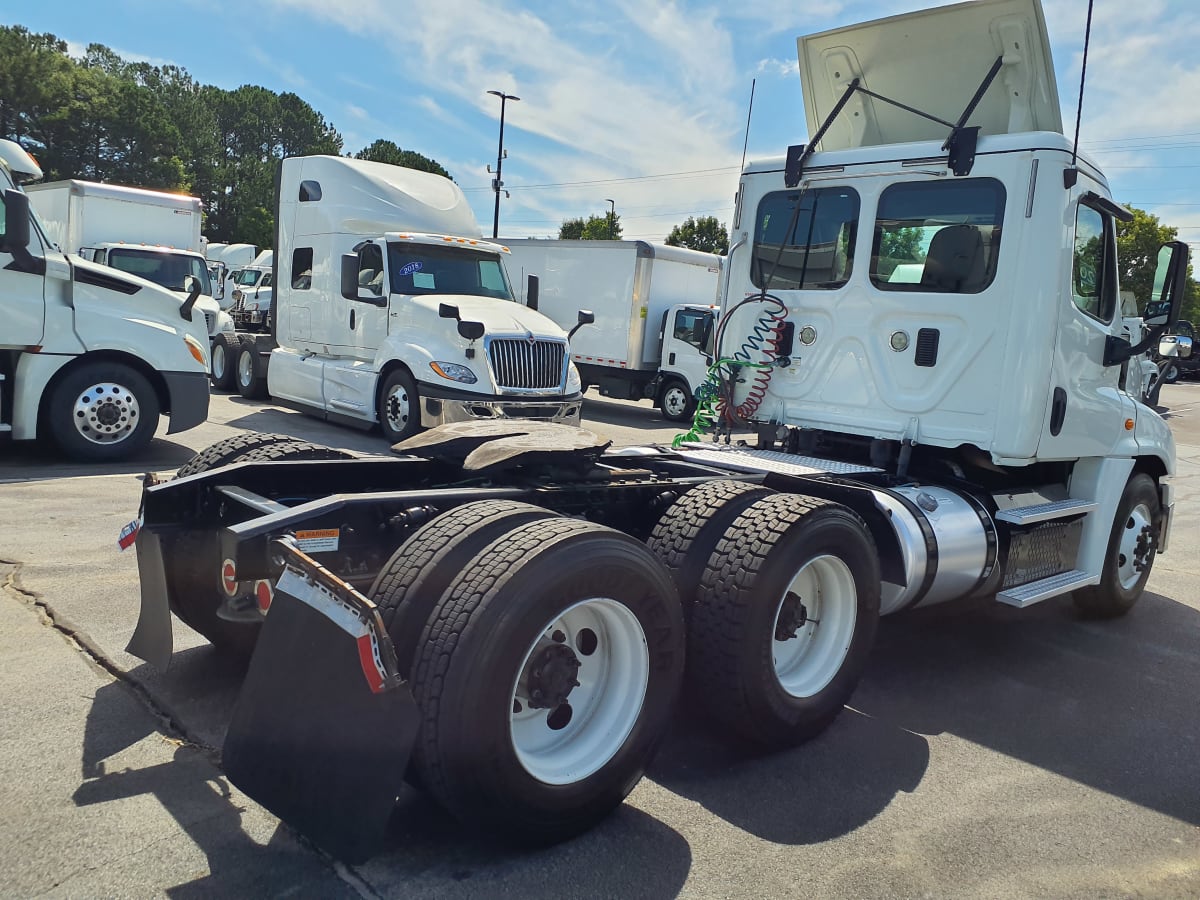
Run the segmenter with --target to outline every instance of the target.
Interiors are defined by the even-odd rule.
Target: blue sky
[[[0,21],[54,34],[80,51],[90,42],[103,43],[127,58],[182,65],[199,81],[227,88],[255,84],[299,94],[334,124],[352,152],[380,136],[439,160],[466,191],[485,233],[490,234],[493,198],[485,166],[495,164],[500,102],[488,89],[521,96],[506,111],[504,180],[512,198],[502,199],[500,235],[509,237],[555,234],[563,218],[605,213],[613,198],[627,237],[659,240],[688,215],[729,218],[741,160],[752,79],[756,81],[748,157],[777,156],[806,137],[794,43],[797,36],[929,6],[927,0],[762,0],[724,4],[633,0],[528,2],[468,0],[173,0],[53,0],[41,3],[2,1]],[[1080,144],[1105,167],[1118,200],[1151,210],[1200,251],[1200,5],[1193,0],[1096,0]],[[1064,118],[1073,128],[1087,0],[1044,0]]]

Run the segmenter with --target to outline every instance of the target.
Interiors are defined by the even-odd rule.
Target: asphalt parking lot
[[[1063,597],[1021,611],[982,600],[886,619],[868,672],[845,714],[819,739],[790,752],[761,756],[730,742],[692,715],[680,714],[649,775],[614,816],[589,834],[545,851],[520,851],[469,835],[414,789],[403,794],[389,829],[387,852],[358,868],[333,864],[224,781],[216,757],[241,674],[180,624],[172,671],[161,674],[123,652],[138,612],[136,560],[116,551],[115,535],[136,512],[142,471],[172,471],[197,449],[242,429],[277,431],[354,450],[383,452],[382,440],[240,398],[215,395],[209,423],[188,433],[156,439],[143,460],[94,468],[68,463],[34,447],[0,449],[0,582],[0,773],[5,815],[0,818],[0,881],[12,896],[302,895],[391,897],[1068,896],[1200,896],[1200,594],[1194,589],[1200,543],[1200,383],[1164,387],[1161,399],[1178,443],[1177,507],[1170,551],[1157,560],[1146,594],[1130,616],[1112,623],[1081,622]],[[669,440],[678,430],[648,406],[588,397],[584,424],[623,445]]]

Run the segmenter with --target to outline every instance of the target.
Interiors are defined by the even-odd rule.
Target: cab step
[[[995,519],[1018,525],[1027,525],[1091,512],[1099,506],[1096,500],[1068,499],[997,511]]]
[[[1064,594],[1076,589],[1098,583],[1100,579],[1098,575],[1090,575],[1080,570],[1070,570],[1036,581],[1003,590],[996,595],[997,601],[1019,608],[1025,608],[1043,600]]]

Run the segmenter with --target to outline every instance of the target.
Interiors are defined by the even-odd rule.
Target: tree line
[[[48,181],[73,178],[188,193],[201,198],[206,209],[205,234],[213,241],[250,243],[266,248],[274,244],[274,180],[277,161],[286,156],[343,153],[343,138],[328,120],[296,94],[249,85],[230,90],[199,84],[182,67],[126,61],[106,46],[90,43],[81,59],[70,57],[66,43],[51,34],[35,34],[20,26],[0,26],[0,136],[18,142],[37,156]],[[352,155],[450,175],[438,162],[381,138]]]

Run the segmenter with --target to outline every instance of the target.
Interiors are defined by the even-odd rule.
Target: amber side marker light
[[[1130,431],[1134,430],[1135,423],[1133,419],[1126,419],[1124,424],[1125,430]]]

